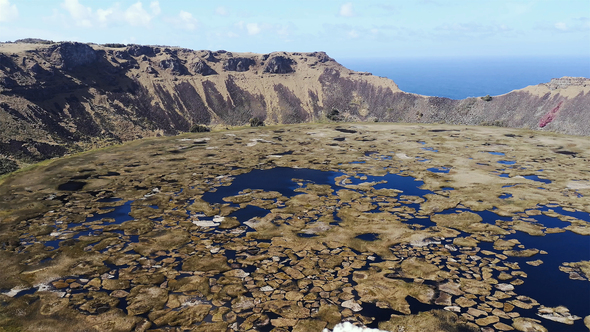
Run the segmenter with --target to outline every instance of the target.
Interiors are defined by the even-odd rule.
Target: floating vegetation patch
[[[179,328],[207,331],[295,331],[331,329],[343,321],[385,330],[428,330],[435,326],[465,331],[518,329],[523,326],[542,326],[551,331],[581,331],[590,308],[586,297],[576,295],[590,293],[588,274],[590,224],[586,164],[567,155],[554,154],[551,160],[544,159],[547,147],[539,150],[536,138],[505,139],[515,131],[496,128],[423,127],[364,123],[358,130],[300,125],[274,131],[265,128],[207,133],[207,141],[199,134],[181,139],[169,137],[147,140],[59,160],[60,167],[41,167],[7,180],[0,188],[0,217],[4,232],[0,237],[0,251],[4,266],[0,274],[0,292],[5,309],[3,319],[26,330],[46,323],[53,330],[113,330],[115,325],[130,330]],[[497,167],[480,148],[492,140],[515,141],[505,146],[527,170],[544,168],[543,178],[528,178],[524,169]],[[585,151],[589,143],[583,138],[555,136],[555,145]],[[416,134],[424,145],[445,147],[425,160],[424,153],[406,139]],[[74,189],[55,189],[73,180],[84,184]],[[164,151],[182,151],[182,159],[171,160]],[[531,181],[546,180],[544,191]],[[196,142],[205,142],[216,151],[207,150]],[[106,177],[106,170],[118,174]]]

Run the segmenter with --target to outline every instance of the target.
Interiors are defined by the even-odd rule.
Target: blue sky
[[[493,56],[590,56],[590,0],[382,0],[342,1],[333,0],[187,1],[165,0],[156,1],[66,0],[0,0],[0,41],[12,41],[20,38],[35,37],[58,41],[67,40],[101,43],[113,42],[180,46],[192,49],[205,49],[265,53],[273,51],[325,51],[334,58],[367,58]]]

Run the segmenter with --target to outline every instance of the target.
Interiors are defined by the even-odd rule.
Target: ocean
[[[457,99],[489,95],[493,96],[507,93],[513,90],[548,82],[553,78],[568,76],[590,78],[590,57],[542,57],[530,58],[519,57],[505,58],[497,57],[493,58],[410,58],[374,59],[335,59],[340,63],[351,70],[369,72],[375,75],[389,78],[396,82],[400,89],[406,92]]]

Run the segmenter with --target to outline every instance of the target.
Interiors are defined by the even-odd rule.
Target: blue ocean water
[[[472,58],[416,58],[374,59],[336,59],[340,63],[351,70],[369,72],[375,75],[389,78],[396,82],[402,91],[425,95],[444,97],[456,99],[489,95],[493,96],[507,93],[513,90],[548,82],[553,78],[568,76],[590,78],[590,57],[546,57],[526,58],[522,57]]]

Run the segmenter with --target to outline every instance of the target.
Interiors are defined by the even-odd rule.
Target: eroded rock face
[[[296,63],[293,59],[283,56],[275,56],[270,59],[267,64],[264,70],[265,73],[282,74],[291,73],[295,71],[292,67]]]
[[[205,54],[203,58],[207,61],[212,62],[218,62],[219,60],[214,56],[213,52],[209,51],[205,51]]]
[[[420,96],[401,92],[392,80],[346,70],[323,52],[305,53],[275,53],[264,55],[239,54],[222,51],[195,51],[175,48],[134,45],[116,49],[76,43],[20,44],[16,52],[9,43],[0,45],[0,89],[3,93],[3,100],[0,104],[0,144],[8,147],[1,152],[21,164],[30,162],[30,154],[35,155],[35,160],[54,157],[53,146],[59,146],[62,155],[96,146],[106,146],[143,137],[175,134],[189,130],[193,123],[208,124],[219,121],[219,125],[245,125],[253,116],[264,120],[266,124],[294,123],[321,120],[337,108],[339,121],[365,121],[427,123],[440,122],[471,125],[490,124],[537,129],[543,115],[548,113],[552,121],[542,129],[573,134],[588,134],[590,112],[585,112],[590,99],[588,80],[565,79],[558,89],[550,89],[544,85],[512,92],[487,102],[474,98],[463,100]],[[483,232],[500,231],[496,227],[473,223],[463,226]],[[590,234],[589,228],[576,225],[568,229],[579,234]],[[557,153],[567,153],[579,159],[583,152],[555,149]],[[70,70],[84,66],[84,73]],[[236,72],[243,72],[238,79],[231,78]],[[259,75],[265,70],[275,76]],[[559,112],[550,113],[559,104]],[[297,75],[284,75],[295,70]],[[216,72],[220,78],[210,79]]]
[[[71,70],[79,66],[87,65],[95,62],[98,58],[97,52],[93,48],[86,44],[74,42],[65,42],[48,48],[46,52],[49,57],[49,61],[59,68]]]
[[[114,56],[119,59],[128,60],[132,59],[128,51],[118,50],[114,52]]]
[[[552,90],[559,89],[567,88],[569,86],[586,86],[590,84],[590,80],[587,79],[589,78],[579,77],[563,77],[561,78],[553,78],[550,82],[545,84],[547,86]]]
[[[141,56],[143,55],[151,57],[155,56],[156,53],[159,53],[153,47],[141,45],[131,45],[127,50],[129,54],[135,57]]]
[[[330,57],[324,52],[313,52],[312,55],[318,58],[318,62],[323,63],[329,62],[331,61],[335,61],[334,59]]]
[[[172,73],[176,75],[182,75],[187,73],[186,68],[176,59],[169,58],[171,59],[166,59],[159,62],[159,66],[161,69],[168,70]]]
[[[249,58],[239,57],[235,57],[237,58],[231,58],[227,59],[223,66],[223,70],[229,71],[244,72],[249,70],[251,66],[255,65],[256,62],[253,59]]]
[[[192,65],[192,70],[197,74],[199,74],[203,76],[215,75],[218,73],[210,67],[205,61],[199,60],[199,61]]]

